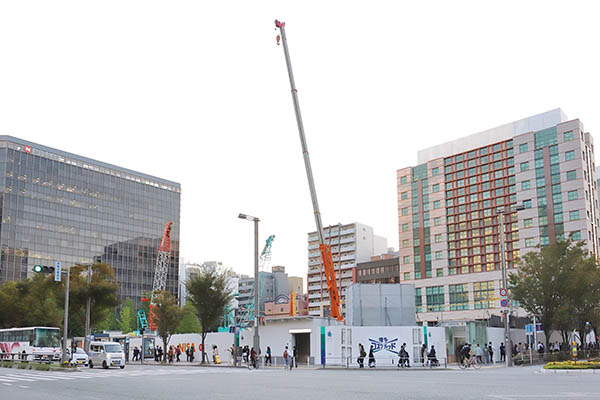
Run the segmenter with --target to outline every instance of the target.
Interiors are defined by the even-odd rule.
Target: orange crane
[[[340,311],[340,302],[338,290],[335,277],[335,273],[330,246],[324,242],[324,238],[321,217],[318,204],[310,160],[305,137],[297,92],[293,75],[285,31],[285,22],[275,20],[276,29],[279,29],[281,35],[277,37],[277,45],[281,39],[283,45],[284,53],[289,77],[293,102],[302,149],[312,202],[313,204],[314,216],[320,243],[319,247],[320,251],[330,299],[330,316],[339,320],[343,320]]]
[[[158,252],[153,283],[153,286],[151,299],[149,317],[149,323],[150,329],[154,331],[156,330],[156,326],[153,320],[153,313],[152,311],[155,307],[155,303],[157,292],[165,290],[170,261],[170,244],[171,246],[170,235],[171,229],[173,222],[169,221],[165,226],[160,244],[158,248]]]

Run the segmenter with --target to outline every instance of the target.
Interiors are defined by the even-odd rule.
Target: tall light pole
[[[92,264],[88,263],[87,281],[88,287],[88,293],[86,305],[86,312],[85,331],[84,350],[86,353],[89,351],[90,333],[91,335],[90,328],[90,318],[91,302],[91,298],[89,293],[90,289],[92,274]]]
[[[254,222],[254,260],[255,264],[254,290],[254,331],[253,344],[257,357],[260,353],[259,323],[259,313],[260,309],[259,298],[259,285],[258,281],[259,277],[259,258],[258,235],[258,224],[260,220],[258,218],[239,213],[238,218]]]
[[[63,337],[62,354],[61,361],[63,364],[69,362],[69,355],[67,355],[68,319],[69,298],[70,282],[70,266],[67,270],[67,275],[65,295],[65,307],[64,314]]]
[[[503,287],[508,291],[506,262],[505,257],[505,237],[504,226],[506,221],[505,214],[510,214],[524,209],[524,205],[520,205],[513,208],[511,206],[507,209],[503,208],[498,211],[500,222],[500,242],[501,264]],[[505,340],[505,359],[506,367],[512,367],[512,347],[510,339],[509,309],[508,308],[502,311],[505,315],[504,322]]]

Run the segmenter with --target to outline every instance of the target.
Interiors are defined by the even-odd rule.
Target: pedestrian
[[[493,356],[494,356],[495,349],[493,346],[491,340],[488,345],[488,350],[490,362],[493,366],[494,362],[494,360]]]
[[[545,351],[545,347],[544,346],[541,342],[542,341],[538,341],[537,350],[538,353],[540,358],[542,358]]]
[[[406,343],[403,343],[398,353],[399,359],[398,363],[398,367],[406,367],[410,368],[408,351],[407,353],[406,348]]]
[[[173,363],[174,359],[174,347],[172,344],[169,348],[168,353],[168,357],[169,363]]]
[[[375,364],[374,349],[373,345],[370,346],[369,357],[369,361],[368,363],[370,368],[375,368]]]
[[[178,343],[176,350],[176,361],[179,362],[180,362],[181,351],[181,347]]]
[[[133,361],[137,361],[137,359],[139,354],[139,350],[136,345],[133,350]]]
[[[186,361],[189,362],[190,362],[190,348],[189,344],[187,344],[186,349]]]
[[[500,361],[503,362],[505,361],[506,357],[506,348],[504,342],[502,342],[500,346]]]
[[[428,354],[428,359],[430,368],[431,367],[437,367],[439,366],[439,362],[437,358],[436,351],[433,344],[432,344],[431,349]]]
[[[272,359],[270,346],[267,346],[265,360],[265,364],[273,365],[272,364]]]
[[[250,351],[250,358],[252,366],[256,369],[257,367],[257,353],[254,347],[252,347]]]
[[[485,363],[486,365],[489,364],[489,355],[488,346],[486,345],[483,346],[483,351]]]
[[[291,361],[291,365],[296,368],[297,368],[297,351],[296,346],[293,346],[293,356]]]
[[[478,343],[474,353],[477,359],[480,363],[483,363],[483,352],[479,344]]]
[[[288,369],[289,367],[289,359],[288,346],[285,346],[285,348],[283,354],[283,358],[285,369]]]
[[[242,354],[243,358],[246,363],[248,364],[249,363],[249,359],[250,353],[249,347],[250,346],[246,345],[243,347]]]
[[[359,368],[364,368],[364,360],[366,356],[366,353],[364,347],[360,342],[359,344],[359,356],[357,360],[358,364],[359,364]]]
[[[424,342],[421,348],[420,354],[421,358],[422,366],[425,366],[426,359],[427,353],[427,346]]]
[[[217,345],[213,345],[213,363],[217,364],[217,359],[219,354],[218,351]]]
[[[194,357],[195,349],[193,342],[190,349],[190,362],[193,362],[194,361]]]

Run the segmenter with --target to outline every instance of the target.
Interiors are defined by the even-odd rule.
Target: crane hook
[[[276,37],[277,45],[280,45],[280,39],[281,39],[280,35],[277,35]]]

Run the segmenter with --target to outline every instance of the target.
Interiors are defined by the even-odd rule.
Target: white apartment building
[[[324,228],[324,239],[331,247],[341,305],[341,312],[345,316],[345,295],[347,287],[356,282],[356,264],[360,262],[369,261],[371,256],[384,253],[387,249],[387,238],[375,235],[372,227],[358,223],[340,224]],[[326,316],[329,312],[330,302],[319,247],[319,235],[315,231],[308,234],[308,266],[307,283],[309,307],[309,316]]]

